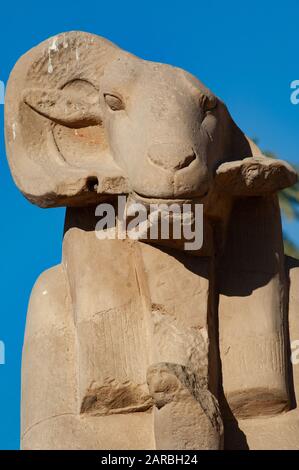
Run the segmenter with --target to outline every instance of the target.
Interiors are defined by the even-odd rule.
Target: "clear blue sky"
[[[165,62],[183,67],[194,74],[226,102],[235,120],[249,136],[258,137],[261,148],[273,150],[282,158],[299,164],[298,143],[299,105],[295,106],[290,103],[290,82],[299,78],[298,44],[299,16],[299,1],[272,2],[259,0],[241,1],[161,0],[142,1],[92,0],[86,2],[70,0],[32,1],[22,1],[1,2],[0,25],[0,80],[6,81],[11,69],[21,54],[48,37],[67,30],[83,30],[103,35],[124,48],[146,59]],[[0,179],[1,221],[0,241],[1,259],[1,283],[0,339],[6,343],[6,365],[0,365],[0,449],[19,448],[20,363],[25,319],[28,300],[33,283],[42,271],[60,261],[64,209],[43,210],[33,206],[24,199],[13,184],[6,162],[3,131],[0,140]],[[294,224],[287,228],[294,239],[298,238],[298,225]],[[3,130],[3,106],[0,106],[0,125]]]

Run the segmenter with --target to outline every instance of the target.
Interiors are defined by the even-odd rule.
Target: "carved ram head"
[[[16,184],[28,199],[42,207],[90,205],[118,194],[134,194],[146,199],[203,199],[215,187],[237,194],[255,195],[278,190],[295,182],[296,174],[286,163],[263,158],[258,149],[235,125],[225,105],[192,75],[176,67],[142,60],[126,52],[99,36],[81,32],[69,32],[47,40],[23,56],[16,65],[8,83],[6,99],[6,140],[9,161]]]

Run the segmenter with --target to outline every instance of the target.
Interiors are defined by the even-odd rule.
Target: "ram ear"
[[[270,158],[261,155],[247,158],[241,160],[224,163],[217,168],[215,179],[215,186],[219,191],[228,193],[234,196],[261,196],[270,193],[274,193],[287,187],[291,186],[297,182],[297,173],[289,164],[281,160]]]
[[[103,121],[101,119],[100,108],[97,96],[90,95],[92,96],[82,98],[74,93],[63,90],[57,90],[32,88],[24,91],[23,94],[23,101],[31,108],[39,114],[58,124],[73,128],[81,128],[99,124]]]
[[[281,160],[267,157],[264,155],[256,143],[246,136],[230,117],[230,129],[231,133],[230,154],[230,160],[223,163],[217,168],[214,183],[214,187],[218,193],[223,192],[232,196],[238,196],[242,197],[251,196],[260,196],[279,191],[296,183],[297,179],[297,173],[289,164]]]

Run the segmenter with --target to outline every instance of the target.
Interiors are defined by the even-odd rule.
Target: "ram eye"
[[[119,97],[116,96],[111,94],[104,94],[104,98],[106,103],[109,107],[111,110],[116,111],[122,110],[124,109],[124,105],[122,101]]]
[[[202,94],[199,99],[199,102],[202,109],[204,113],[213,109],[216,108],[217,104],[217,98],[213,95],[208,95]]]

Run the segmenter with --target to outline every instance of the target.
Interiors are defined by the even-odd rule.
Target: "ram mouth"
[[[145,205],[156,204],[168,204],[166,205],[177,204],[179,205],[188,204],[203,203],[209,193],[209,189],[205,193],[200,196],[192,197],[173,198],[165,197],[154,197],[142,194],[134,191],[130,193],[130,197],[137,202],[145,203]]]

